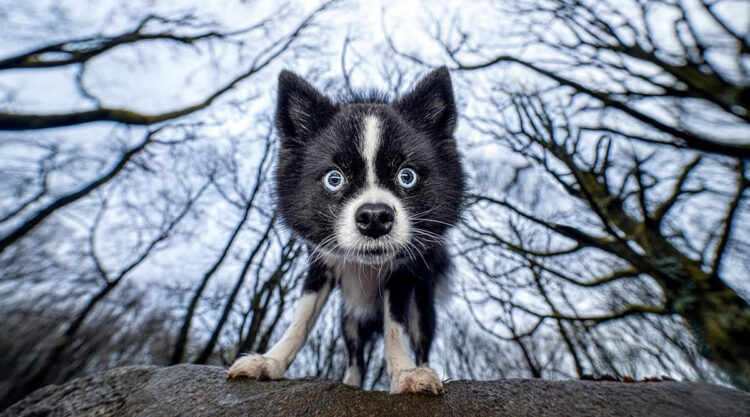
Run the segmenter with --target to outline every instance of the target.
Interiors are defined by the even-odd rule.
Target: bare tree
[[[79,100],[70,112],[36,113],[4,85],[0,118],[1,175],[5,178],[0,193],[0,292],[5,293],[0,309],[20,319],[9,323],[8,361],[2,361],[2,408],[43,384],[64,381],[83,373],[138,361],[167,364],[184,361],[189,354],[196,354],[203,363],[218,352],[236,354],[238,346],[267,344],[280,317],[284,300],[295,284],[289,266],[300,254],[301,246],[277,235],[266,181],[275,144],[267,107],[258,110],[252,123],[240,132],[222,129],[223,117],[241,115],[258,102],[268,106],[258,91],[265,92],[269,77],[263,71],[278,64],[286,55],[307,53],[319,47],[319,41],[308,33],[320,32],[319,19],[339,2],[332,0],[301,13],[281,5],[242,27],[192,12],[157,14],[140,11],[131,28],[114,34],[109,30],[80,37],[61,34],[24,52],[0,58],[0,77],[31,73],[56,74],[75,87]],[[156,112],[124,104],[117,107],[118,95],[90,80],[102,75],[99,63],[114,60],[124,51],[153,56],[188,49],[208,55],[204,68],[216,82],[203,83],[198,102]],[[237,298],[250,286],[260,290],[253,314],[247,316],[252,329],[240,327],[241,342],[231,338],[240,315]],[[224,217],[204,221],[207,211],[238,214],[235,225],[224,224]],[[225,294],[228,275],[237,264],[246,266],[237,283]],[[121,297],[126,291],[139,292],[147,280],[151,289],[139,298]],[[208,332],[195,323],[211,321],[216,310],[222,315]],[[283,253],[283,263],[272,267],[262,260]],[[160,264],[176,260],[185,268],[165,271]],[[38,313],[36,324],[24,326],[24,318]],[[226,231],[226,241],[220,251],[212,248]],[[110,15],[121,22],[128,13],[117,10]],[[109,320],[117,326],[108,332],[99,331]],[[20,308],[31,300],[38,300],[34,310]],[[200,264],[204,273],[197,274],[190,263]],[[224,308],[214,308],[217,293]],[[183,310],[179,297],[189,293]],[[210,247],[195,247],[202,238]],[[184,311],[179,320],[172,316],[176,310]],[[189,74],[186,87],[194,82]]]
[[[171,363],[175,364],[183,361],[188,342],[188,335],[197,306],[209,282],[218,270],[227,257],[235,241],[249,218],[250,211],[254,208],[254,204],[265,179],[267,167],[266,163],[272,150],[272,139],[270,128],[265,139],[266,143],[264,152],[257,170],[255,184],[248,196],[243,191],[241,196],[243,200],[240,219],[232,230],[228,240],[217,258],[203,276],[200,282],[193,292],[177,337],[171,359]],[[243,188],[234,168],[233,183],[234,188],[239,190]],[[264,243],[265,239],[259,243]]]
[[[0,64],[0,71],[14,69],[52,69],[63,66],[78,66],[77,84],[83,96],[92,100],[97,108],[60,114],[25,114],[0,112],[0,131],[41,129],[77,125],[100,121],[106,121],[132,125],[151,125],[168,121],[185,116],[206,108],[228,91],[266,67],[291,47],[303,31],[311,25],[317,15],[334,5],[335,1],[327,1],[317,8],[289,33],[276,39],[256,53],[247,69],[197,104],[155,115],[142,114],[128,109],[118,109],[101,107],[102,98],[94,97],[85,87],[82,80],[88,61],[124,45],[133,45],[156,40],[168,41],[177,44],[192,45],[198,42],[220,39],[226,42],[237,42],[244,46],[244,39],[239,37],[262,32],[272,23],[272,18],[265,19],[247,28],[226,32],[202,29],[206,22],[196,22],[192,15],[175,19],[149,15],[140,21],[132,31],[113,37],[101,35],[82,39],[74,39],[43,46],[32,51],[4,59]],[[55,211],[83,197],[115,177],[134,155],[142,151],[149,144],[152,133],[148,133],[141,143],[125,152],[111,170],[72,193],[63,196],[38,210],[28,219],[0,239],[0,253]],[[2,217],[7,221],[14,215],[18,216],[33,201],[39,200],[40,195],[35,195]],[[155,29],[149,29],[153,24],[158,24]],[[179,34],[185,31],[198,33]]]
[[[80,327],[77,333],[77,340],[86,343],[76,343],[75,349],[69,349],[61,354],[53,372],[57,375],[57,380],[63,381],[83,374],[126,364],[141,363],[163,364],[166,360],[164,353],[168,347],[164,335],[170,333],[171,323],[169,316],[163,312],[153,311],[145,292],[125,283],[118,290],[118,303],[101,303],[96,313]],[[35,353],[28,347],[48,343],[48,334],[57,332],[59,323],[65,322],[79,312],[70,305],[67,294],[53,297],[45,296],[9,310],[3,308],[2,332],[14,338],[4,338],[0,343],[1,352],[0,371],[4,376],[18,372],[19,363],[26,364]],[[15,379],[4,379],[0,384],[0,394],[4,397],[15,388]],[[54,301],[54,308],[46,307]]]
[[[750,70],[745,62],[750,50],[746,28],[738,29],[727,13],[730,1],[680,1],[674,0],[614,2],[546,1],[529,0],[500,6],[513,19],[523,20],[529,35],[521,52],[499,54],[489,59],[481,59],[493,52],[482,47],[480,39],[470,39],[467,28],[454,27],[443,31],[439,21],[431,34],[458,71],[475,71],[511,64],[518,65],[567,88],[572,96],[582,95],[593,99],[593,106],[602,110],[600,129],[613,131],[634,140],[699,150],[704,152],[742,158],[750,158],[750,148],[744,127],[750,122]],[[636,129],[629,131],[618,127],[618,119],[606,117],[611,113],[627,116]],[[426,64],[419,56],[401,52],[389,37],[391,47],[400,55],[420,64]],[[734,125],[738,129],[727,132],[706,129],[706,125],[719,127],[723,124]],[[667,21],[668,27],[656,27],[658,20]],[[535,54],[530,53],[530,45],[538,47]]]
[[[517,70],[538,76],[538,86],[521,88],[497,81],[489,93],[475,98],[489,110],[468,116],[473,130],[525,158],[506,171],[510,179],[502,191],[487,184],[473,196],[477,205],[498,208],[507,222],[493,221],[481,207],[468,227],[466,247],[486,252],[486,245],[499,245],[507,255],[493,264],[470,259],[485,278],[524,277],[525,286],[504,288],[501,295],[477,288],[473,293],[485,295],[469,301],[475,306],[493,299],[508,309],[503,337],[519,344],[534,375],[540,365],[522,344],[545,323],[552,323],[578,375],[582,373],[594,339],[581,346],[575,339],[598,327],[621,323],[667,323],[675,317],[694,333],[696,349],[726,372],[735,386],[750,389],[750,310],[741,278],[750,272],[733,260],[747,255],[748,242],[739,230],[746,227],[750,117],[747,29],[741,30],[727,14],[726,2],[633,1],[629,2],[531,1],[501,4],[497,9],[526,26],[524,33],[506,33],[505,41],[485,48],[486,33],[480,38],[456,22],[437,19],[428,31],[457,71],[474,74],[480,71],[495,81],[503,72]],[[394,53],[412,62],[429,65],[419,54],[403,51],[392,36],[388,40]],[[599,292],[598,308],[589,313],[582,310],[584,293]],[[536,302],[516,302],[518,292],[528,292]],[[515,332],[518,314],[532,323]],[[668,362],[680,354],[690,355],[690,349],[663,355]],[[483,324],[486,313],[477,313],[477,322]],[[710,170],[721,172],[721,180],[711,176]],[[549,233],[548,239],[538,239],[539,233]],[[578,288],[578,295],[571,295],[569,287]],[[573,268],[582,262],[587,268]]]
[[[729,374],[735,384],[747,388],[745,377],[750,374],[746,361],[748,330],[742,317],[749,311],[747,303],[722,277],[721,266],[737,211],[748,183],[742,162],[717,162],[735,180],[729,193],[707,189],[684,188],[691,173],[701,162],[700,156],[695,156],[684,165],[675,178],[664,178],[649,161],[655,154],[653,149],[642,155],[633,151],[630,163],[620,162],[627,166],[627,172],[618,172],[612,154],[628,152],[613,147],[609,134],[603,134],[594,144],[596,158],[588,164],[581,159],[578,148],[585,140],[564,116],[557,123],[540,99],[523,95],[515,95],[512,103],[520,119],[502,138],[516,150],[541,166],[554,181],[581,204],[578,209],[587,211],[589,225],[573,227],[568,224],[547,219],[520,209],[506,200],[477,195],[478,200],[501,206],[518,216],[569,240],[571,244],[559,250],[568,254],[587,249],[593,249],[611,254],[627,263],[624,267],[612,270],[591,280],[581,280],[562,268],[553,268],[537,262],[535,258],[556,256],[560,253],[543,253],[498,236],[498,240],[527,255],[531,268],[542,270],[568,283],[589,288],[603,286],[619,280],[631,280],[644,273],[655,280],[662,293],[647,303],[629,303],[608,314],[587,316],[562,314],[553,308],[542,314],[529,310],[525,312],[539,318],[562,319],[594,324],[635,315],[654,314],[679,314],[693,331],[700,351]],[[713,192],[715,198],[723,200],[726,205],[724,215],[714,220],[716,232],[706,238],[702,247],[686,240],[689,226],[668,224],[681,219],[669,216],[679,199],[684,204],[690,198]],[[655,191],[659,181],[673,182],[672,191],[665,195]]]
[[[90,238],[90,254],[102,284],[87,301],[84,306],[65,327],[62,333],[48,351],[43,350],[24,367],[21,378],[2,400],[5,405],[11,404],[21,396],[41,386],[48,381],[51,374],[56,376],[55,369],[66,350],[70,349],[76,339],[77,334],[96,306],[109,294],[124,281],[126,277],[158,248],[159,244],[168,239],[175,228],[190,211],[193,205],[205,191],[210,183],[206,182],[194,193],[190,193],[184,202],[178,202],[179,207],[174,214],[165,213],[163,223],[159,226],[155,237],[127,264],[122,268],[114,272],[107,271],[97,256],[95,241],[101,213],[106,205],[106,199],[102,208],[93,223]]]

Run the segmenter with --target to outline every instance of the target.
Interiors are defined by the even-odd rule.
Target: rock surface
[[[62,416],[207,416],[440,416],[640,416],[750,416],[750,393],[712,385],[680,382],[632,383],[585,381],[510,380],[488,381],[452,381],[445,384],[446,395],[438,397],[411,395],[391,395],[384,392],[369,392],[331,381],[311,378],[265,382],[245,380],[226,380],[224,368],[206,366],[181,365],[170,367],[124,367],[78,379],[60,386],[53,385],[40,389],[3,412],[0,417],[19,416],[31,417]]]

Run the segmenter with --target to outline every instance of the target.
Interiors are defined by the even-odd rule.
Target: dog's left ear
[[[456,127],[456,111],[452,86],[449,70],[444,65],[429,74],[418,83],[414,90],[393,104],[401,114],[422,130],[437,136],[442,139],[451,137]]]

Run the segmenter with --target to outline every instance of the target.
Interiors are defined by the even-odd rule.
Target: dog
[[[275,178],[278,210],[284,223],[307,243],[310,255],[309,268],[292,322],[279,341],[267,353],[242,356],[228,369],[228,377],[247,377],[257,379],[281,379],[303,345],[332,289],[339,287],[342,294],[342,330],[349,357],[344,383],[360,387],[365,374],[364,346],[376,335],[382,332],[391,393],[443,393],[443,386],[435,371],[427,365],[436,325],[435,299],[437,290],[446,283],[450,262],[444,243],[446,232],[459,221],[464,200],[465,177],[454,136],[457,118],[450,72],[443,66],[423,78],[412,91],[393,101],[381,94],[353,94],[334,101],[317,90],[300,76],[288,71],[280,72],[275,122],[281,142]]]

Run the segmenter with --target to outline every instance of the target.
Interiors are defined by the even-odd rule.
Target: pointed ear
[[[410,121],[426,132],[437,135],[441,138],[451,137],[456,127],[456,111],[450,75],[447,67],[443,66],[435,70],[422,79],[412,91],[396,102],[394,104],[398,111]]]
[[[289,71],[283,70],[279,76],[277,103],[275,119],[276,126],[280,133],[282,142],[301,139],[326,126],[336,112],[337,108],[332,102],[301,77]]]

